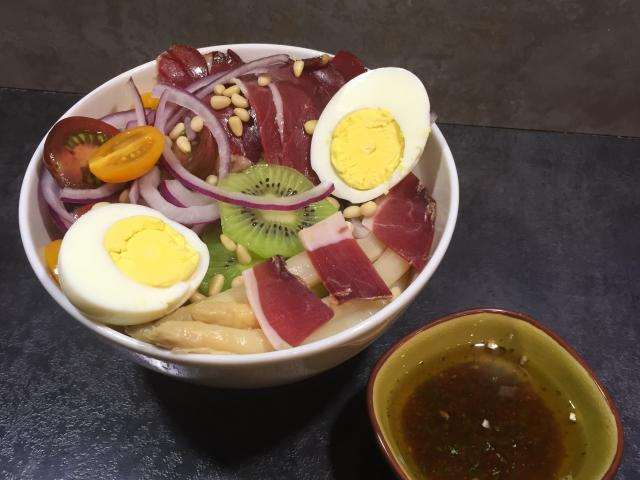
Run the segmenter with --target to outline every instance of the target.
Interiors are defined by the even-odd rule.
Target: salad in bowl
[[[80,101],[51,128],[27,168],[20,200],[20,225],[25,249],[34,270],[53,298],[78,320],[145,366],[179,377],[213,385],[251,387],[290,382],[327,369],[354,355],[382,333],[425,285],[444,255],[454,228],[458,202],[457,176],[451,154],[433,119],[427,92],[421,80],[408,70],[394,67],[367,69],[357,56],[344,50],[333,55],[291,47],[268,45],[236,45],[200,49],[174,44],[153,61],[112,79]]]

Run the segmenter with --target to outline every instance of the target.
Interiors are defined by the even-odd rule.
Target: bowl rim
[[[459,182],[455,162],[449,146],[437,125],[433,123],[431,135],[441,148],[441,155],[450,177],[449,192],[450,207],[441,238],[426,266],[400,295],[373,315],[347,329],[323,339],[293,348],[262,353],[235,355],[184,353],[175,353],[135,339],[106,326],[90,320],[71,304],[49,275],[39,257],[29,225],[29,206],[32,202],[29,193],[36,189],[43,151],[43,147],[48,131],[41,140],[28,163],[21,186],[19,200],[19,227],[21,239],[26,256],[36,276],[47,292],[62,309],[95,334],[108,342],[132,352],[159,360],[182,365],[210,366],[250,365],[279,363],[302,359],[355,342],[363,334],[374,330],[386,320],[402,312],[426,284],[440,264],[450,243],[457,220],[459,205]],[[263,50],[263,55],[275,51],[287,51],[291,56],[312,55],[322,55],[322,51],[289,45],[262,43],[240,43],[203,47],[198,50],[204,52],[230,48],[241,52],[248,50]],[[76,114],[74,111],[95,94],[110,89],[124,79],[148,68],[154,63],[155,59],[123,72],[101,84],[72,105],[56,122],[65,117]]]
[[[498,308],[474,308],[450,314],[426,324],[411,332],[392,345],[376,363],[369,377],[366,392],[368,417],[378,446],[387,462],[392,468],[397,476],[403,480],[412,480],[402,469],[385,437],[376,416],[373,398],[374,396],[373,390],[379,372],[389,358],[397,352],[402,346],[415,337],[432,328],[457,319],[472,315],[487,313],[503,315],[512,318],[523,321],[540,330],[554,341],[569,354],[586,372],[591,381],[596,385],[615,421],[617,442],[615,455],[601,480],[613,480],[622,460],[624,440],[624,433],[620,415],[612,398],[603,384],[585,360],[564,340],[549,328],[533,318],[520,312]]]

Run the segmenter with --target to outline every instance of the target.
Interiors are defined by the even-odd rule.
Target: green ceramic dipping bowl
[[[483,309],[467,311],[451,315],[429,324],[410,334],[393,346],[376,365],[369,380],[367,396],[370,419],[379,445],[385,457],[398,476],[403,479],[416,478],[394,435],[389,413],[394,394],[419,368],[427,368],[452,349],[481,340],[500,339],[501,345],[510,348],[527,358],[526,368],[544,375],[547,384],[557,387],[574,404],[579,426],[588,445],[586,454],[575,459],[576,468],[572,474],[572,480],[613,479],[621,459],[623,447],[623,431],[619,415],[613,401],[586,362],[564,341],[541,324],[522,314],[501,310]]]

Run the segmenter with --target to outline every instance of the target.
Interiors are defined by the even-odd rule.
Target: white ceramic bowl
[[[345,361],[367,347],[392,324],[424,287],[440,263],[449,244],[457,219],[459,196],[457,172],[451,152],[440,130],[434,125],[425,150],[415,172],[427,186],[437,204],[436,226],[431,259],[406,290],[387,306],[359,324],[331,337],[310,344],[287,350],[258,354],[228,356],[200,354],[177,354],[134,339],[87,318],[71,304],[47,273],[41,248],[50,241],[38,203],[38,175],[41,169],[44,139],[40,142],[27,168],[21,190],[19,205],[20,232],[27,257],[37,277],[51,296],[67,313],[102,339],[142,366],[177,378],[208,385],[223,387],[253,388],[290,383],[325,371]],[[84,97],[62,116],[81,115],[98,118],[110,112],[130,108],[130,101],[125,92],[125,83],[131,75],[141,91],[148,91],[155,82],[155,61],[151,61],[113,78]],[[233,48],[245,61],[277,53],[287,53],[296,59],[319,55],[323,52],[303,48],[266,44],[240,44],[208,47],[203,52]]]

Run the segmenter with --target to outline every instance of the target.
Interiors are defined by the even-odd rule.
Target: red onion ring
[[[138,90],[133,81],[131,76],[127,82],[127,87],[133,100],[136,115],[136,119],[138,126],[147,125],[147,121],[144,106]]]
[[[129,191],[129,202],[133,204],[138,204],[140,199],[140,189],[138,180],[136,179],[132,184]]]
[[[167,100],[172,102],[191,111],[202,118],[206,127],[210,130],[218,146],[219,168],[218,177],[223,178],[229,171],[231,159],[231,153],[229,140],[225,131],[220,122],[207,105],[190,93],[168,85],[158,84],[153,89],[154,94],[159,95],[166,92],[167,96]]]
[[[135,109],[130,109],[132,110],[121,111],[108,114],[100,118],[100,120],[111,125],[116,128],[120,130],[124,129],[128,122],[136,120],[136,113]],[[146,115],[150,117],[154,115],[153,111],[149,109],[145,109]]]
[[[178,207],[186,208],[186,204],[180,201],[175,197],[171,193],[166,186],[164,181],[158,185],[158,190],[164,199],[170,203]]]
[[[106,183],[99,187],[94,189],[77,189],[66,187],[61,190],[59,195],[60,201],[67,203],[82,204],[93,203],[106,200],[114,194],[122,190],[126,185],[126,183],[112,184]]]
[[[172,110],[167,104],[167,95],[164,91],[160,98],[159,103],[157,108],[155,117],[154,122],[154,126],[164,133],[165,133],[165,128],[168,117]]]
[[[142,177],[139,178],[140,184],[140,192],[142,197],[148,206],[157,210],[173,220],[186,225],[190,225],[213,222],[219,218],[218,206],[213,204],[201,206],[195,206],[183,208],[177,206],[167,201],[161,194],[157,188],[161,181],[159,168],[155,167]]]
[[[193,142],[196,138],[196,133],[191,127],[191,118],[190,116],[186,116],[183,121],[183,122],[185,126],[185,134],[188,140]]]
[[[60,189],[51,175],[48,170],[44,169],[40,178],[40,186],[43,198],[54,215],[52,215],[53,220],[66,230],[74,223],[75,219],[71,213],[67,211],[60,199]]]
[[[220,201],[249,208],[268,210],[289,211],[298,209],[326,198],[334,191],[333,183],[323,182],[307,191],[286,197],[278,198],[272,198],[262,197],[229,191],[211,185],[188,171],[181,163],[172,150],[170,142],[165,137],[165,146],[161,160],[162,164],[169,170],[171,174],[187,188]]]
[[[249,74],[262,73],[270,67],[287,63],[291,57],[285,54],[278,54],[261,58],[247,63],[220,75],[214,76],[210,76],[202,78],[188,86],[186,90],[192,93],[197,92],[196,96],[203,98],[212,92],[215,85],[220,83],[224,84],[229,82],[233,78]]]
[[[168,193],[180,203],[186,206],[198,206],[213,204],[216,200],[200,193],[194,192],[185,187],[179,180],[164,180],[160,186],[162,194],[162,189],[166,190]]]

